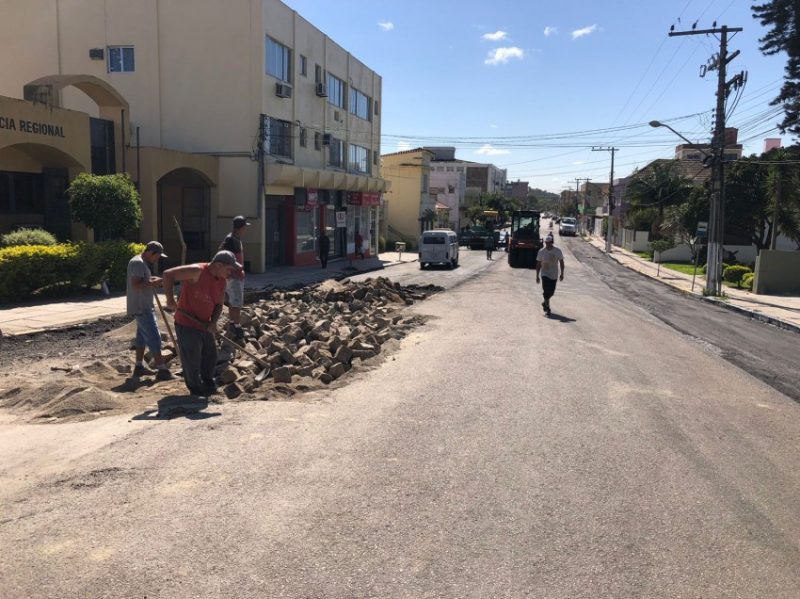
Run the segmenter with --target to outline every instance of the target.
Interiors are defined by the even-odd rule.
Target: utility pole
[[[613,225],[614,197],[614,163],[615,153],[620,149],[613,147],[592,147],[592,151],[607,151],[611,153],[611,163],[609,184],[608,191],[608,216],[606,238],[606,246],[605,250],[607,254],[611,253]]]
[[[576,184],[575,206],[576,210],[576,222],[579,222],[579,210],[578,206],[579,188],[580,182],[583,181],[587,183],[592,180],[589,178],[575,178]]]
[[[706,285],[706,294],[717,296],[721,294],[721,287],[724,235],[724,171],[725,123],[725,102],[730,86],[742,81],[743,74],[726,83],[726,65],[740,54],[738,50],[728,56],[728,33],[742,32],[742,28],[732,28],[725,26],[718,28],[714,22],[714,28],[676,32],[671,30],[668,35],[672,37],[677,36],[719,34],[720,46],[719,54],[711,58],[708,64],[701,69],[701,76],[705,75],[706,71],[715,69],[719,72],[716,96],[715,125],[712,141],[712,176],[713,188],[710,204]]]

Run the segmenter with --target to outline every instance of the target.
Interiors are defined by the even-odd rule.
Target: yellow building
[[[384,211],[383,218],[388,242],[405,241],[414,245],[422,231],[434,228],[436,220],[436,198],[430,194],[429,184],[432,160],[434,156],[434,152],[421,148],[386,154],[381,157],[383,176],[389,184],[390,189],[384,196]]]
[[[229,230],[232,216],[243,214],[253,223],[245,238],[245,253],[250,269],[258,273],[270,265],[314,263],[316,235],[324,227],[332,238],[332,257],[353,253],[356,230],[363,237],[365,248],[377,252],[377,205],[387,184],[378,176],[382,78],[278,0],[8,0],[4,5],[0,31],[4,52],[0,53],[0,232],[28,223],[52,228],[63,237],[81,235],[69,222],[62,193],[77,172],[128,172],[140,186],[144,216],[140,239],[161,238],[169,255],[180,256],[175,218],[181,225],[191,261],[209,257]],[[19,122],[38,124],[30,127],[19,128]],[[25,185],[39,190],[27,194]],[[13,121],[16,129],[2,126]]]

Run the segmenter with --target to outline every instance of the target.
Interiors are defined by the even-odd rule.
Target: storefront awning
[[[305,188],[328,189],[374,193],[380,193],[388,189],[388,182],[380,178],[331,170],[309,168],[286,164],[268,162],[265,166],[265,180],[268,187],[267,193],[273,193],[269,188],[279,189],[278,193],[284,193],[283,189]]]

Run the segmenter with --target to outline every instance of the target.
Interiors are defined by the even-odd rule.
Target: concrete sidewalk
[[[658,274],[658,265],[618,246],[612,246],[610,257],[626,267],[684,292],[698,296],[705,300],[748,315],[753,318],[790,330],[800,332],[800,297],[761,295],[757,295],[745,290],[724,286],[723,291],[727,297],[723,298],[703,297],[705,277],[698,272],[692,291],[692,276],[669,269],[662,266]],[[583,238],[601,251],[605,251],[605,241],[598,237]]]
[[[4,309],[0,310],[0,331],[7,336],[23,335],[73,326],[103,318],[120,316],[126,313],[126,299],[124,295],[74,300],[57,300],[46,303]],[[262,274],[249,274],[246,279],[246,292],[250,292],[309,285],[333,278],[340,279],[363,272],[378,271],[390,266],[418,260],[416,252],[388,252],[364,259],[330,261],[326,270],[317,265],[305,267],[275,267]]]

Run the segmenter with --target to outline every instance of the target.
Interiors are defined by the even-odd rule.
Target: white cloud
[[[597,25],[593,23],[593,25],[572,31],[571,35],[572,35],[573,40],[582,37],[589,35],[597,29]]]
[[[490,128],[494,129],[498,129],[498,125],[494,124],[489,124]]]
[[[487,58],[484,63],[490,65],[506,64],[511,58],[522,59],[524,56],[524,51],[518,47],[501,47],[490,51]]]
[[[585,163],[585,161],[575,161],[570,164],[574,165],[581,165]]]
[[[479,149],[474,152],[476,154],[490,156],[503,155],[510,154],[510,150],[496,148],[489,144],[485,144]]]
[[[482,39],[490,41],[498,41],[502,40],[507,39],[508,35],[507,32],[501,30],[495,31],[497,32],[483,34]]]
[[[405,141],[399,141],[397,144],[397,150],[398,152],[412,149],[412,145],[409,142]]]
[[[387,21],[383,21],[385,22],[378,22],[377,25],[382,29],[385,31],[392,31],[395,27],[396,26],[392,23],[394,22]]]
[[[558,31],[557,27],[547,26],[546,26],[544,30],[544,37],[548,37],[552,35],[557,35]]]

